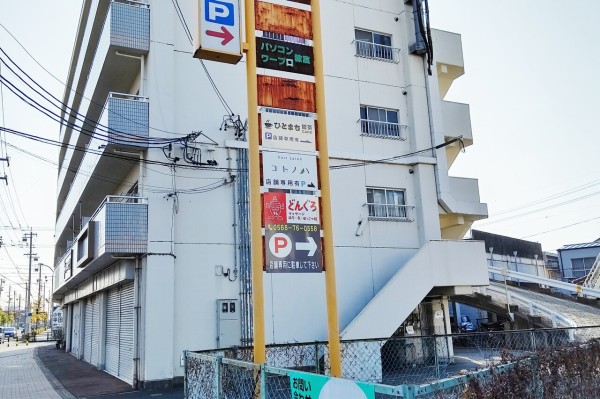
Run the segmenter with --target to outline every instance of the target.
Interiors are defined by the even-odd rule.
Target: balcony
[[[451,139],[462,136],[462,140],[465,147],[472,145],[473,142],[470,115],[470,108],[468,104],[445,101],[441,101],[441,110],[443,121],[444,130],[443,133],[446,138]],[[455,142],[455,145],[446,146],[448,168],[452,165],[462,148],[460,144]]]
[[[91,276],[96,274],[115,262],[113,255],[130,255],[143,254],[147,252],[148,221],[146,199],[140,197],[126,196],[107,196],[60,260],[56,264],[54,275],[54,295],[61,296],[69,289],[73,288]]]
[[[132,1],[113,1],[109,3],[100,2],[89,14],[85,32],[80,32],[89,42],[87,48],[78,50],[79,57],[75,66],[73,87],[77,87],[77,94],[70,94],[68,105],[87,118],[87,122],[83,123],[83,128],[93,131],[95,127],[93,121],[97,121],[104,110],[102,106],[110,92],[129,92],[140,73],[140,60],[126,55],[138,56],[148,53],[150,40],[150,10],[148,5]],[[83,153],[66,147],[61,149],[59,157],[61,169],[59,173],[58,186],[59,210],[61,198],[66,195],[67,183],[73,178],[69,171],[76,170],[83,157]],[[63,125],[61,131],[61,141],[79,147],[85,147],[89,142],[90,138],[69,126]],[[67,115],[70,124],[82,125],[71,115]],[[91,100],[82,101],[82,97]]]
[[[147,139],[149,134],[148,123],[148,111],[149,105],[146,98],[131,95],[116,93],[109,93],[98,125],[88,146],[93,151],[85,151],[83,158],[68,190],[63,197],[59,196],[57,203],[59,213],[56,224],[56,231],[60,233],[57,237],[57,243],[65,242],[72,233],[66,231],[66,227],[70,224],[71,218],[77,207],[77,214],[91,215],[107,193],[112,193],[116,187],[135,166],[129,161],[104,155],[113,153],[117,148],[134,149],[147,148]],[[97,179],[96,176],[111,176],[111,179]],[[85,197],[85,201],[80,200]]]
[[[440,223],[442,231],[442,238],[447,239],[459,239],[463,237],[474,221],[488,217],[487,204],[480,202],[479,188],[477,179],[448,177],[448,191],[442,196],[444,207],[440,212]]]
[[[107,116],[105,120],[108,128],[108,144],[129,147],[139,147],[144,148],[148,147],[149,127],[149,105],[146,98],[132,95],[116,93],[110,93],[105,108]]]
[[[461,36],[459,34],[433,29],[432,30],[432,39],[434,47],[434,55],[436,64],[440,91],[440,97],[444,98],[453,81],[464,74],[464,65]]]

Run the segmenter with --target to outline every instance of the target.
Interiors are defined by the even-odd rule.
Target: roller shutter
[[[105,366],[106,371],[114,375],[118,375],[119,367],[119,351],[120,301],[119,288],[108,291],[106,322],[106,348],[105,353],[106,357]]]
[[[84,360],[94,365],[98,364],[99,323],[99,301],[97,296],[95,296],[88,298],[85,309],[84,338],[83,356]]]
[[[117,289],[110,290],[108,294],[107,309],[106,334],[106,371],[126,381],[131,383],[133,379],[134,323],[134,285],[131,283]]]
[[[127,381],[131,382],[133,378],[134,329],[134,284],[129,284],[121,288],[120,327],[119,367],[119,377]]]

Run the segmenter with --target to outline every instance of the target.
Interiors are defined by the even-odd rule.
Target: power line
[[[92,104],[96,105],[105,111],[105,105],[96,102],[91,99],[84,96],[84,94],[79,92],[72,87],[68,85],[54,75],[39,62],[24,46],[4,25],[0,23],[0,27],[4,29],[30,58],[47,73],[63,86],[72,92],[78,95],[82,98],[88,100]],[[148,126],[149,129],[160,132],[169,134],[180,135],[180,133],[173,132],[157,128],[150,126]]]
[[[565,229],[574,226],[586,223],[597,220],[600,220],[600,217],[596,217],[594,218],[581,221],[571,224],[553,229],[538,233],[522,237],[520,238],[523,239],[528,238],[556,231]]]
[[[329,170],[333,170],[365,166],[371,164],[375,164],[388,163],[388,162],[400,159],[430,151],[440,149],[454,143],[459,141],[464,150],[464,146],[462,140],[462,136],[450,140],[436,146],[431,147],[424,149],[401,155],[369,161],[364,161],[353,163],[331,166]]]

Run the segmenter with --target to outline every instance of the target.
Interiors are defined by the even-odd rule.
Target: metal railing
[[[415,206],[386,204],[366,203],[365,205],[368,209],[368,218],[371,220],[381,220],[404,221],[412,221],[409,214],[409,209],[415,208],[413,207]]]
[[[376,121],[365,119],[360,119],[361,128],[361,132],[363,136],[377,137],[382,138],[389,138],[401,140],[405,140],[407,138],[402,134],[407,125],[401,125],[397,123],[386,122],[380,121]]]
[[[529,372],[542,364],[533,362],[555,353],[570,354],[582,347],[586,352],[580,356],[593,355],[596,363],[586,365],[591,370],[600,370],[600,326],[572,328],[481,332],[461,334],[342,341],[342,378],[372,390],[377,398],[458,398],[475,383],[493,390],[494,377],[509,372],[514,367],[525,367]],[[283,345],[272,345],[267,348],[267,360],[263,366],[252,363],[252,348],[233,348],[214,351],[184,352],[185,378],[185,398],[225,398],[248,399],[259,398],[276,399],[293,397],[293,376],[301,372],[313,379],[326,380],[330,369],[326,342]],[[540,373],[547,373],[550,366],[544,365]],[[563,366],[577,366],[575,360]],[[474,399],[487,396],[468,396]]]
[[[400,50],[396,48],[389,46],[383,45],[365,41],[354,40],[356,51],[356,56],[366,58],[390,62],[398,63],[399,59],[398,55]]]

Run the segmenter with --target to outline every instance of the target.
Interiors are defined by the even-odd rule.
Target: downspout
[[[144,71],[145,67],[145,57],[144,55],[136,56],[128,54],[123,53],[119,51],[115,51],[115,54],[119,56],[130,58],[132,58],[140,60],[140,92],[139,96],[144,96],[145,94],[145,84],[144,86],[145,75]]]

